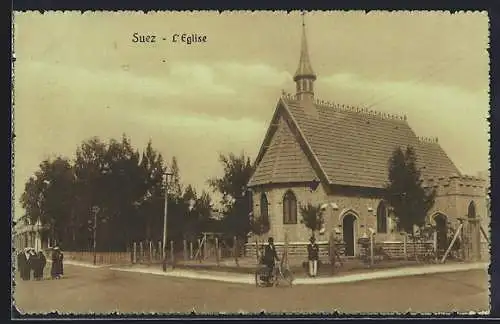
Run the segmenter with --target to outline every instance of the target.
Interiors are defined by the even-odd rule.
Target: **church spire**
[[[316,79],[316,76],[313,70],[310,62],[307,44],[305,25],[304,16],[306,12],[302,12],[302,36],[300,57],[299,64],[298,68],[294,76],[294,80],[296,83],[296,88],[297,96],[300,100],[307,99],[313,99],[314,95],[314,90],[313,86]]]

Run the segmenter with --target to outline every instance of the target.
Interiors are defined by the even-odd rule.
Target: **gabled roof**
[[[388,178],[388,162],[395,148],[411,145],[415,148],[417,155],[417,164],[424,178],[446,176],[460,175],[459,171],[436,141],[420,140],[415,134],[404,118],[384,115],[353,108],[321,103],[317,101],[308,105],[292,96],[283,96],[278,103],[275,115],[255,163],[256,169],[248,186],[273,182],[301,182],[310,176],[309,168],[312,167],[319,179],[330,184],[361,187],[384,188]],[[296,149],[281,152],[280,146],[286,136],[295,138],[302,149],[299,154]],[[277,127],[273,128],[280,116],[284,116],[292,130],[296,128],[295,134],[286,132],[275,134]],[[269,164],[288,176],[274,179]],[[301,161],[303,169],[297,169],[298,163],[293,168],[287,165],[287,159]],[[310,166],[304,168],[302,155],[306,156]],[[280,139],[272,140],[277,135]]]
[[[309,182],[318,179],[314,170],[306,155],[302,149],[298,140],[293,134],[288,122],[283,115],[275,121],[276,130],[269,143],[265,154],[256,166],[256,170],[253,175],[250,181],[250,185],[254,186],[258,184],[292,182]]]

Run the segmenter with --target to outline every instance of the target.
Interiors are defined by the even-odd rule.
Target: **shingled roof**
[[[288,95],[280,98],[274,116],[255,163],[255,171],[248,186],[261,185],[271,183],[285,183],[310,181],[317,179],[332,184],[350,186],[376,188],[384,188],[388,178],[388,161],[396,147],[414,146],[417,154],[417,164],[424,178],[442,177],[460,175],[459,171],[437,142],[437,140],[420,140],[410,127],[405,118],[385,115],[354,108],[316,102],[307,104]]]

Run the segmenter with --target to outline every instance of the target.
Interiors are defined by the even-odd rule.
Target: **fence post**
[[[187,241],[185,238],[183,241],[183,258],[185,262],[188,258],[187,242]]]
[[[203,259],[206,259],[208,256],[208,241],[206,237],[206,236],[205,234],[205,238],[204,242],[205,240],[203,247],[204,252]]]
[[[407,260],[408,260],[407,249],[407,237],[406,232],[403,236],[403,247],[404,259]]]
[[[162,242],[160,241],[158,241],[158,252],[157,254],[159,259],[157,260],[161,260],[162,258],[162,252],[163,254],[162,247]]]
[[[202,260],[202,258],[205,256],[202,256],[202,248],[201,244],[202,240],[200,239],[198,239],[198,259],[201,264]]]
[[[216,262],[217,266],[221,265],[218,263],[220,262],[219,257],[219,252],[218,254],[219,248],[219,242],[217,236],[215,239],[215,252]]]
[[[374,264],[374,233],[370,233],[370,265],[373,266]]]
[[[238,255],[239,257],[239,248],[237,236],[234,236],[233,241],[233,251],[236,265],[239,266]]]
[[[190,252],[189,259],[192,260],[193,258],[193,243],[191,240],[189,243],[189,252],[190,250],[189,254]]]
[[[152,263],[153,259],[153,245],[151,239],[149,242],[149,263]]]
[[[438,258],[438,253],[437,236],[437,231],[434,231],[433,234],[433,248],[435,256],[435,260],[437,264]]]
[[[288,238],[288,232],[285,232],[284,241],[283,261],[283,263],[287,265],[288,267],[288,251],[289,247]]]
[[[174,243],[172,239],[170,242],[170,248],[171,260],[172,266],[173,268],[175,263],[174,248]]]
[[[255,242],[256,256],[257,261],[259,264],[259,246],[258,237]]]
[[[143,243],[141,240],[139,243],[139,250],[140,260],[142,264],[143,258]]]
[[[132,261],[133,264],[137,263],[137,243],[135,242],[133,242],[133,246],[132,257],[133,260]]]

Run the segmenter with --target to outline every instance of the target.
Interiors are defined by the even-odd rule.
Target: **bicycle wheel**
[[[289,269],[284,269],[282,272],[282,278],[283,280],[288,286],[292,286],[294,279],[294,277],[292,273]]]
[[[260,285],[260,269],[257,269],[255,272],[255,283],[256,287],[259,287]]]
[[[266,285],[268,284],[263,280],[260,278],[267,276],[268,276],[267,270],[263,268],[259,268],[261,269],[257,269],[255,273],[255,279],[256,287],[262,287]]]

